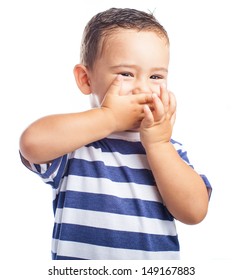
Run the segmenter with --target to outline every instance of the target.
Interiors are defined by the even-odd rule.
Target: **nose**
[[[145,79],[139,79],[134,82],[134,86],[132,92],[133,94],[146,93],[152,93],[152,91],[150,87],[149,82]]]

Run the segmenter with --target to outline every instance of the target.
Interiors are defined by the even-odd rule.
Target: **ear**
[[[90,85],[88,69],[83,65],[81,64],[77,64],[74,68],[73,72],[74,72],[75,79],[78,87],[81,91],[82,93],[87,95],[91,93],[91,89]]]

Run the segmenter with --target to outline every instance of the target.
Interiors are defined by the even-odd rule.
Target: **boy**
[[[53,202],[55,221],[52,244],[52,259],[179,259],[179,244],[174,219],[189,224],[196,224],[203,220],[207,213],[210,185],[205,176],[197,174],[189,163],[186,153],[178,142],[171,139],[173,125],[175,121],[176,103],[174,95],[166,87],[169,59],[169,39],[165,30],[152,15],[132,9],[117,9],[113,8],[95,15],[85,27],[81,49],[81,63],[75,66],[74,73],[78,87],[83,93],[91,96],[93,109],[83,112],[48,116],[40,119],[29,126],[23,133],[20,140],[20,149],[23,163],[42,177],[44,181],[52,186],[54,195]]]

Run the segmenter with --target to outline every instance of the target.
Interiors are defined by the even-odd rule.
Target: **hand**
[[[108,117],[107,121],[113,122],[113,131],[122,131],[139,128],[141,122],[145,116],[144,103],[149,109],[149,104],[153,104],[153,97],[149,94],[140,94],[134,95],[130,94],[124,95],[120,95],[122,84],[123,77],[119,74],[114,80],[110,86],[101,105],[101,109],[104,110]]]
[[[174,94],[166,89],[166,85],[161,85],[159,94],[152,94],[153,100],[153,106],[154,108],[152,112],[149,107],[150,106],[144,105],[144,112],[145,116],[141,123],[140,132],[141,136],[141,140],[145,148],[146,147],[155,143],[165,143],[170,141],[175,120],[176,114],[176,100]]]

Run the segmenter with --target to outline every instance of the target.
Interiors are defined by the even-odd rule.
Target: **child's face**
[[[129,30],[119,29],[116,34],[111,34],[104,43],[102,53],[95,62],[93,69],[89,74],[91,89],[92,93],[97,97],[98,105],[100,105],[110,85],[116,76],[120,74],[124,76],[120,95],[145,93],[149,94],[157,92],[159,93],[160,88],[159,86],[163,81],[167,79],[167,75],[169,60],[169,47],[165,39],[160,37],[154,32],[150,32],[146,31],[138,32],[135,30]]]

